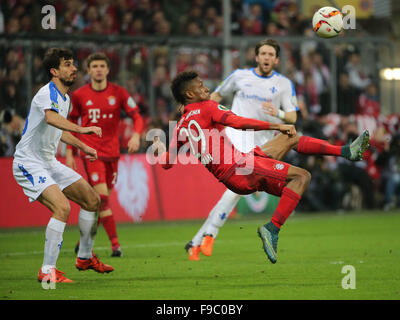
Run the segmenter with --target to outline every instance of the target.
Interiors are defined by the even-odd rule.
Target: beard
[[[65,86],[69,87],[73,85],[75,81],[76,78],[72,80],[61,79],[60,77],[60,82]]]

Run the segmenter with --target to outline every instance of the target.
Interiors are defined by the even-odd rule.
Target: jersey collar
[[[252,70],[253,74],[260,78],[268,79],[273,77],[274,75],[279,74],[274,70],[270,76],[262,76],[258,74],[257,73],[255,70],[255,68],[250,69]]]
[[[67,98],[63,95],[57,87],[55,83],[52,81],[50,81],[50,88],[54,88],[58,94],[62,97],[63,101],[66,101]]]

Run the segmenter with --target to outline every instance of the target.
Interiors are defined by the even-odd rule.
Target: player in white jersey
[[[63,234],[70,210],[69,200],[72,200],[88,211],[96,211],[100,204],[99,196],[86,180],[73,170],[62,164],[55,157],[58,145],[60,140],[78,148],[91,159],[97,159],[97,151],[73,136],[70,131],[85,134],[95,134],[101,137],[102,132],[100,127],[81,127],[67,120],[70,104],[70,99],[66,92],[75,80],[77,70],[73,63],[72,52],[66,49],[52,48],[47,51],[44,58],[43,64],[51,79],[49,83],[42,87],[33,98],[20,142],[17,144],[13,162],[13,175],[31,202],[38,200],[53,213],[46,229],[45,236],[44,259],[38,275],[38,281],[63,282],[73,282],[60,271],[56,269],[56,264],[63,240]],[[84,224],[79,217],[81,233],[85,238],[90,255],[94,235],[90,233],[96,217],[83,217]],[[102,263],[95,259],[100,264]]]
[[[296,94],[293,83],[288,79],[274,70],[279,62],[280,45],[274,40],[268,39],[256,44],[255,51],[256,68],[244,69],[237,69],[220,84],[211,95],[211,99],[220,102],[224,96],[234,93],[231,111],[240,116],[276,123],[295,123],[297,119],[297,103]],[[211,255],[215,238],[239,200],[239,195],[227,189],[221,198],[210,212],[207,219],[191,241],[186,244],[185,248],[189,255],[189,260],[199,260],[200,251],[207,256]],[[255,147],[263,145],[273,137],[275,132],[271,130],[265,131],[245,131],[227,127],[225,132],[234,145],[239,151],[247,153]]]

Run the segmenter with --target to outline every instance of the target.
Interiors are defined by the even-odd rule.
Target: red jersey
[[[69,116],[70,121],[77,123],[79,118],[81,118],[81,126],[97,126],[102,128],[102,138],[95,135],[79,135],[80,140],[97,151],[98,158],[102,160],[112,160],[118,158],[120,154],[119,135],[118,129],[120,121],[120,113],[122,108],[133,120],[135,132],[141,133],[143,129],[143,121],[137,105],[126,89],[113,83],[107,82],[107,87],[103,90],[97,91],[92,88],[90,83],[85,85],[73,92],[71,99],[71,110]]]
[[[263,121],[241,117],[235,114],[213,100],[202,101],[203,102],[189,104],[185,106],[183,114],[174,131],[173,137],[168,151],[162,157],[163,168],[169,169],[175,161],[176,156],[184,155],[189,148],[191,152],[217,179],[224,181],[234,174],[234,169],[247,163],[250,157],[254,157],[254,153],[243,153],[237,150],[226,135],[224,129],[226,125],[238,129],[269,130],[269,123]],[[253,152],[261,152],[257,147]]]

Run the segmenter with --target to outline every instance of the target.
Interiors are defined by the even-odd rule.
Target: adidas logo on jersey
[[[86,103],[86,107],[87,106],[93,105],[93,102],[90,100],[89,99]]]

